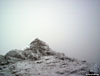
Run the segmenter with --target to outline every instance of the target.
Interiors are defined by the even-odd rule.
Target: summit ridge
[[[83,61],[76,59],[68,57],[62,53],[56,52],[51,49],[46,43],[37,38],[31,42],[29,47],[23,50],[17,50],[17,49],[9,51],[5,56],[1,55],[0,56],[0,76],[86,76],[86,73],[97,73],[99,72],[100,73],[98,70],[96,72],[93,70],[89,70],[90,68],[89,63],[85,61]],[[94,66],[93,68],[95,68]]]

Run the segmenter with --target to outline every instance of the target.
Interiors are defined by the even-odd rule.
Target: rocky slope
[[[15,50],[17,49],[9,51],[5,56],[0,55],[0,76],[86,76],[86,73],[91,72],[91,70],[89,70],[89,65],[86,61],[82,61],[72,58],[70,58],[66,56],[62,53],[59,53],[54,51],[50,49],[48,45],[44,42],[38,39],[35,39],[35,40],[31,42],[29,47],[24,50]]]

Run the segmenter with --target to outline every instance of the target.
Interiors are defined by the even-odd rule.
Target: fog
[[[38,38],[44,41],[54,50],[59,52],[63,52],[68,56],[74,58],[76,58],[82,60],[86,60],[90,62],[95,62],[100,61],[100,0],[0,0],[0,54],[6,54],[9,50],[14,49],[24,49],[24,48],[29,46],[29,43],[35,39],[36,38]]]

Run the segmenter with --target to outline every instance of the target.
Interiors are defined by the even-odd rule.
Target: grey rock
[[[30,50],[25,50],[25,52],[24,50],[22,54],[24,55],[25,59],[36,60],[38,60],[40,57],[40,55],[36,53],[34,53]]]
[[[25,58],[23,54],[22,55],[22,50],[18,50],[14,49],[16,50],[12,50],[8,52],[5,56],[6,60],[10,63],[13,63],[18,61],[26,59]]]
[[[100,62],[98,62],[96,63],[90,67],[89,72],[90,73],[95,74],[99,74],[100,76]]]
[[[11,64],[0,66],[1,70],[0,71],[0,76],[85,76],[85,75],[87,71],[88,68],[89,70],[89,64],[85,61],[80,61],[76,59],[65,56],[64,53],[61,53],[53,51],[46,43],[38,39],[35,39],[35,40],[31,42],[29,47],[24,50],[12,50],[8,52],[5,56],[1,56],[0,59],[0,65],[2,61],[3,62],[7,61],[7,62],[11,63]],[[5,61],[3,61],[4,59]],[[4,67],[6,68],[3,68]]]
[[[5,56],[1,55],[0,56],[0,65],[3,65],[7,64],[7,59],[6,61]]]
[[[44,52],[49,51],[51,50],[48,45],[44,42],[40,40],[37,38],[35,40],[30,43],[30,48],[32,51],[32,52],[36,53],[40,53],[42,55],[46,55],[46,53]]]

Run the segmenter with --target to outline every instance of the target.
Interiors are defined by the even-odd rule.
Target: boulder
[[[7,64],[7,61],[3,55],[0,55],[0,65],[4,65]]]
[[[13,50],[12,50],[8,52],[5,56],[6,60],[11,63],[17,62],[18,61],[26,59],[25,58],[23,54],[21,53],[24,51],[20,50],[15,50],[17,49]]]
[[[89,72],[91,74],[99,74],[100,76],[100,62],[98,62],[96,63],[90,67]]]
[[[36,60],[38,60],[40,57],[40,55],[36,53],[33,53],[32,50],[25,50],[25,52],[24,50],[22,54],[24,55],[25,59]]]
[[[37,38],[35,40],[30,43],[30,49],[33,51],[31,52],[43,54],[43,56],[45,51],[50,51],[50,49],[48,45],[44,42],[40,40]]]

